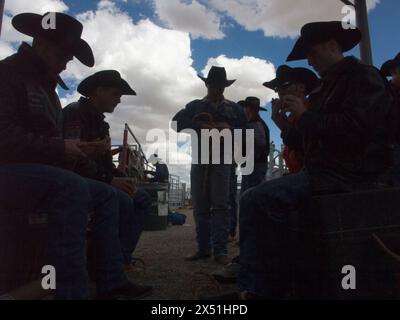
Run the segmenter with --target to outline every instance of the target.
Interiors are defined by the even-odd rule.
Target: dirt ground
[[[167,230],[159,231],[144,231],[134,255],[136,257],[145,260],[146,272],[144,272],[138,263],[136,269],[128,273],[129,278],[138,283],[154,285],[153,294],[146,299],[155,300],[188,300],[195,299],[196,293],[209,295],[218,294],[217,289],[203,286],[209,286],[213,283],[207,276],[203,275],[193,274],[196,272],[203,272],[209,274],[221,268],[212,258],[193,262],[187,262],[183,260],[184,256],[195,252],[196,248],[195,235],[195,228],[192,210],[188,209],[180,209],[178,211],[187,215],[186,225],[180,226],[168,226]],[[238,254],[239,249],[235,241],[228,244],[229,256],[233,257]],[[235,290],[235,285],[221,285],[221,292],[225,292]]]

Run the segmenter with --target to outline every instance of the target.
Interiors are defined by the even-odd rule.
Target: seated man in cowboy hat
[[[43,211],[48,213],[48,262],[57,269],[55,299],[89,299],[88,278],[86,268],[86,255],[85,236],[89,211],[93,211],[93,242],[99,254],[97,268],[97,292],[100,297],[130,296],[137,293],[136,287],[132,287],[125,276],[118,234],[118,201],[115,191],[107,185],[90,179],[84,179],[72,172],[63,169],[68,159],[78,160],[86,158],[87,145],[76,140],[62,138],[62,111],[59,99],[55,91],[57,84],[66,89],[65,85],[59,75],[74,56],[84,64],[91,67],[95,64],[91,48],[81,37],[83,27],[81,23],[72,17],[61,13],[49,13],[56,20],[56,28],[43,28],[44,22],[49,16],[30,13],[24,13],[13,17],[12,24],[17,30],[34,38],[32,45],[24,42],[19,48],[17,53],[0,62],[0,145],[2,151],[0,157],[0,197],[2,206],[18,212],[31,211]]]
[[[103,148],[99,147],[100,153],[93,149],[93,154],[77,163],[74,170],[82,176],[101,181],[115,188],[120,202],[120,226],[119,233],[125,266],[128,271],[131,267],[132,254],[136,247],[143,229],[144,219],[151,206],[151,198],[144,190],[136,188],[136,181],[114,167],[111,151],[109,125],[105,120],[104,113],[113,113],[120,101],[122,95],[136,95],[135,92],[121,76],[119,72],[114,70],[105,70],[96,73],[86,78],[79,84],[77,90],[83,96],[76,102],[70,104],[63,109],[64,121],[64,135],[68,137],[72,136],[82,141],[103,144]]]
[[[219,152],[220,160],[219,164],[203,164],[198,161],[201,157],[201,132],[204,128],[208,133],[210,129],[222,130],[226,129],[243,128],[247,122],[242,108],[234,102],[225,99],[223,94],[226,87],[230,86],[235,80],[227,80],[225,68],[212,66],[207,78],[199,76],[204,82],[207,88],[207,95],[202,99],[192,101],[174,116],[173,121],[177,121],[177,131],[179,132],[185,129],[195,130],[199,138],[198,143],[199,150],[197,156],[194,155],[191,170],[191,186],[197,237],[197,252],[184,260],[189,261],[208,258],[214,253],[214,258],[217,263],[224,264],[228,263],[227,252],[227,246],[229,227],[229,197],[230,185],[229,180],[232,163],[225,163],[224,158],[230,155],[224,155],[224,146],[222,142]],[[211,151],[209,157],[214,156]]]
[[[240,291],[235,297],[244,299],[259,298],[284,298],[289,287],[289,260],[288,215],[313,194],[319,192],[352,191],[373,188],[379,175],[388,170],[391,164],[390,151],[392,147],[396,125],[396,114],[391,94],[385,80],[377,69],[362,63],[354,57],[344,57],[343,53],[357,45],[361,38],[361,32],[356,28],[344,29],[341,22],[332,22],[317,22],[306,24],[301,30],[301,34],[288,58],[289,61],[307,59],[309,64],[322,76],[322,86],[310,95],[308,109],[303,100],[293,95],[286,95],[282,100],[281,113],[288,112],[295,118],[295,125],[303,137],[304,151],[304,166],[303,171],[266,182],[245,192],[240,201],[241,232],[240,255],[241,270],[238,280]]]
[[[163,163],[161,158],[158,157],[158,154],[152,154],[149,159],[149,163],[150,163],[155,166],[155,171],[146,171],[147,174],[153,175],[154,176],[148,180],[151,182],[155,182],[168,183],[169,181],[169,172],[167,164]]]
[[[268,161],[270,142],[270,137],[269,128],[260,116],[259,111],[267,111],[267,109],[260,106],[260,99],[256,97],[247,97],[244,101],[244,109],[248,122],[245,128],[254,130],[254,168],[252,173],[248,175],[242,175],[241,189],[241,193],[245,192],[246,190],[264,182],[268,167]]]
[[[385,77],[391,77],[390,84],[396,100],[397,109],[400,113],[400,53],[398,53],[394,59],[389,60],[382,65],[381,71]],[[394,153],[394,166],[393,170],[390,175],[391,184],[396,187],[400,187],[400,126],[398,125],[397,135],[395,148]]]
[[[272,104],[272,119],[281,131],[281,137],[285,146],[283,152],[283,157],[290,173],[295,173],[300,171],[303,166],[303,158],[302,135],[295,127],[295,122],[296,118],[292,115],[286,116],[280,112],[282,105],[282,100],[287,95],[292,95],[302,99],[307,106],[306,98],[317,86],[319,83],[319,79],[311,70],[304,68],[292,68],[286,65],[283,65],[278,67],[276,74],[276,78],[263,84],[266,87],[273,90],[278,93],[280,99],[273,99]]]

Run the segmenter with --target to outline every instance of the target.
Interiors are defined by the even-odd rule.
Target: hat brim
[[[278,84],[278,79],[276,78],[272,80],[267,82],[264,82],[263,85],[264,86],[270,89],[275,90],[277,88]]]
[[[237,79],[233,80],[227,80],[224,82],[220,83],[210,82],[207,78],[203,77],[200,75],[198,75],[199,78],[207,84],[213,84],[218,86],[227,87],[231,86],[236,80]]]
[[[23,13],[15,16],[12,20],[12,24],[15,29],[20,32],[33,38],[44,34],[41,26],[42,20],[42,16],[38,14],[32,13]],[[94,56],[92,50],[90,46],[86,41],[82,39],[78,39],[71,48],[71,53],[83,64],[89,67],[93,67],[95,63]],[[62,39],[60,39],[60,43],[62,43]]]
[[[129,85],[124,79],[118,79],[118,82],[112,83],[103,83],[97,78],[93,75],[92,75],[82,81],[78,86],[77,90],[81,95],[86,96],[90,96],[97,87],[108,87],[117,88],[121,90],[121,95],[136,95],[136,93]]]
[[[308,94],[316,87],[318,83],[318,79],[312,72],[305,68],[294,68],[293,71],[294,72],[293,81],[299,82],[304,84],[306,88],[306,94]],[[264,86],[275,91],[280,85],[281,83],[278,78],[276,78],[268,82],[263,83]]]
[[[320,40],[309,41],[301,36],[296,42],[291,52],[288,56],[286,61],[293,61],[307,59],[307,51],[310,46],[329,40],[329,38],[334,39],[338,42],[342,49],[342,52],[346,52],[352,49],[357,45],[358,45],[362,38],[360,30],[356,29],[340,29],[334,34],[330,37],[329,35],[321,35],[325,37]]]

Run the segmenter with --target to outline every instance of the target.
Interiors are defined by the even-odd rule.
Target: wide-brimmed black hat
[[[24,13],[14,16],[12,20],[12,24],[16,30],[33,38],[41,36],[53,42],[58,44],[64,48],[68,48],[75,57],[85,65],[90,67],[94,66],[94,58],[93,53],[88,43],[81,38],[83,26],[78,20],[66,14],[55,12],[49,12],[43,15],[32,13]],[[55,27],[53,30],[51,24],[47,28],[46,23],[50,16],[54,14],[55,20]]]
[[[260,100],[259,98],[250,96],[251,97],[247,97],[243,102],[242,106],[245,107],[249,106],[252,107],[256,108],[260,111],[267,111],[267,109],[263,107],[260,106]]]
[[[207,78],[205,78],[199,75],[197,76],[201,79],[207,84],[212,84],[221,87],[228,87],[233,84],[236,80],[227,80],[227,78],[226,71],[224,67],[220,67],[212,66],[208,74]]]
[[[125,80],[121,78],[121,76],[119,72],[115,70],[105,70],[96,73],[90,76],[85,79],[79,84],[77,89],[79,93],[85,96],[89,96],[96,88],[101,87],[108,87],[117,88],[121,90],[121,95],[136,95],[136,93],[129,85]]]
[[[387,61],[382,65],[381,70],[385,77],[391,75],[391,70],[400,65],[400,53],[399,53],[394,57],[396,58]]]
[[[296,68],[292,68],[286,65],[282,65],[278,67],[276,74],[276,78],[270,81],[263,83],[264,86],[271,89],[275,91],[280,87],[285,85],[285,84],[297,82],[302,83],[305,85],[306,96],[318,85],[319,79],[314,72],[306,68],[302,68],[300,67]]]
[[[354,26],[348,26],[348,28],[343,28],[343,22],[339,21],[330,21],[326,22],[314,22],[306,24],[301,28],[301,35],[293,47],[292,51],[287,58],[287,61],[301,60],[308,58],[306,53],[310,46],[327,41],[334,38],[340,45],[343,52],[349,51],[357,45],[361,41],[362,35],[360,30]]]

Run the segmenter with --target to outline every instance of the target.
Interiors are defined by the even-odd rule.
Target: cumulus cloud
[[[291,0],[210,0],[209,5],[218,11],[222,12],[250,31],[262,30],[266,36],[279,37],[295,37],[299,32],[301,26],[308,22],[317,21],[342,20],[346,14],[342,14],[343,3],[338,0],[299,0],[295,1]],[[380,0],[367,0],[367,5],[370,10],[374,8],[378,4]]]
[[[188,2],[181,0],[154,0],[155,11],[159,18],[169,27],[173,29],[188,32],[192,35],[193,38],[221,39],[225,36],[221,28],[221,18],[217,13],[209,9],[198,1],[196,0]]]

